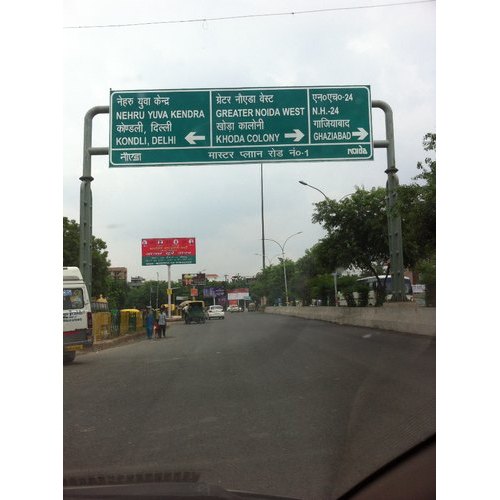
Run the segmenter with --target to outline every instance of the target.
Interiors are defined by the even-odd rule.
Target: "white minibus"
[[[63,267],[63,360],[65,363],[72,362],[75,358],[76,352],[92,346],[93,342],[92,319],[91,305],[86,285],[78,267]]]

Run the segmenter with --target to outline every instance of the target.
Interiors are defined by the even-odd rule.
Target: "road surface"
[[[64,366],[64,474],[82,474],[158,471],[194,471],[200,473],[200,480],[228,488],[313,499],[334,498],[378,467],[435,431],[435,339],[268,314],[246,313],[226,313],[226,320],[212,320],[203,325],[174,324],[168,328],[166,339],[155,341],[143,340],[99,352],[78,355],[73,364]]]

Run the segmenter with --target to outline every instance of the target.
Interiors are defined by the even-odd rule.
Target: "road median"
[[[387,303],[380,307],[336,307],[330,306],[308,307],[303,306],[273,307],[266,307],[265,313],[288,315],[308,319],[326,321],[340,324],[367,327],[399,332],[430,336],[436,337],[436,308],[422,307],[413,302],[405,303]]]

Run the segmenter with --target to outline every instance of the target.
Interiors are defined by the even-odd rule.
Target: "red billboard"
[[[141,245],[142,253],[142,266],[157,265],[182,264],[196,264],[196,239],[191,237],[185,237],[183,238],[158,238],[142,239]]]

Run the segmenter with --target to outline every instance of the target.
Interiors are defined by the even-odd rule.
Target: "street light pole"
[[[302,180],[297,181],[302,185],[307,186],[318,191],[319,192],[324,196],[327,201],[330,201],[330,198],[322,191],[318,188],[309,184]]]
[[[283,269],[284,275],[285,295],[285,306],[288,306],[288,289],[287,282],[286,267],[285,258],[284,247],[283,249],[282,255]]]
[[[272,241],[277,244],[280,248],[282,252],[282,259],[284,276],[285,294],[286,305],[288,305],[288,292],[287,277],[286,273],[285,254],[285,248],[286,244],[290,238],[299,234],[302,234],[302,230],[298,232],[293,234],[288,237],[282,245],[275,240],[273,239],[265,239],[268,241]]]
[[[266,256],[264,256],[266,260],[268,266],[272,266],[273,265],[272,263],[273,259],[282,254],[277,254],[270,258]],[[256,253],[253,254],[257,256],[262,256],[262,254]]]
[[[324,196],[327,201],[331,201],[331,199],[322,191],[318,188],[307,183],[305,181],[299,180],[298,182],[303,185],[307,186],[318,191]],[[339,202],[346,198],[346,197],[350,196],[355,193],[350,193],[346,195],[345,195],[338,200]]]

